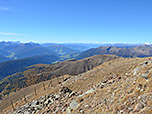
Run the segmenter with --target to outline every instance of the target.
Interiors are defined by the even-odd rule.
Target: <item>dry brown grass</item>
[[[151,94],[152,92],[152,76],[149,76],[149,81],[147,81],[143,78],[141,77],[133,76],[132,74],[133,69],[137,67],[138,65],[146,60],[148,60],[151,58],[120,58],[118,59],[112,60],[101,65],[95,68],[94,69],[80,75],[74,76],[68,81],[62,84],[65,86],[69,87],[71,90],[76,91],[86,91],[90,89],[91,88],[95,88],[96,85],[101,82],[109,79],[113,76],[118,77],[116,78],[121,77],[121,79],[117,80],[112,84],[110,84],[101,89],[102,88],[99,88],[93,93],[87,95],[80,99],[78,99],[80,104],[79,109],[75,110],[71,113],[78,113],[80,108],[86,110],[86,113],[91,113],[95,112],[100,114],[101,113],[105,114],[106,113],[111,112],[115,114],[119,111],[126,108],[127,107],[135,108],[135,106],[139,101],[138,99],[134,104],[130,104],[132,103],[127,99],[133,99],[133,100],[139,96],[145,94]],[[33,96],[29,101],[31,100],[52,92],[57,92],[59,88],[59,87],[56,83],[55,87],[56,86],[55,88],[51,88],[45,91],[43,90],[42,83],[36,85],[39,87],[39,95],[36,97]],[[138,90],[138,88],[139,84],[146,85],[146,87],[144,91]],[[32,92],[33,89],[35,85],[34,86],[30,86],[27,92],[28,93]],[[20,93],[22,93],[21,91],[25,91],[24,89],[16,93],[14,93],[14,97]],[[150,111],[145,108],[142,110],[147,113],[151,113],[151,111]],[[6,102],[13,98],[12,96],[8,97],[5,101]],[[147,105],[150,106],[152,103],[152,101],[147,101]],[[83,106],[88,105],[92,107],[88,109],[87,109]],[[45,81],[45,85],[48,85],[49,81]],[[128,113],[128,110],[124,110],[124,113]],[[6,110],[11,109],[10,105]],[[148,66],[147,69],[151,68],[152,66]],[[133,84],[135,78],[136,78],[135,82],[137,83]],[[146,72],[146,67],[145,70]]]
[[[58,83],[57,78],[53,78],[55,79],[52,79],[52,84],[53,86],[48,87],[48,86],[50,82],[50,80],[43,82],[39,83],[40,84],[33,85],[29,87],[23,89],[15,93],[10,94],[8,97],[6,97],[0,105],[1,109],[4,109],[2,110],[0,110],[1,114],[2,112],[3,111],[5,112],[7,110],[11,111],[12,110],[11,103],[11,99],[13,102],[15,107],[21,106],[25,104],[23,94],[24,93],[26,97],[27,102],[29,102],[40,97],[41,96],[48,95],[46,94],[53,93],[58,92],[58,91],[60,87],[60,85]],[[59,77],[59,81],[63,81],[62,77]],[[69,76],[70,75],[65,75],[64,78],[68,78]],[[44,90],[44,88],[43,83],[45,84],[45,89],[47,90]],[[36,88],[36,94],[38,95],[35,95],[35,89],[33,88]]]

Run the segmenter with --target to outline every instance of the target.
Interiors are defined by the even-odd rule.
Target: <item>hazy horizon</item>
[[[23,41],[15,40],[17,41],[9,40],[0,40],[0,42],[12,42],[16,43],[14,42],[18,43],[16,42],[21,43],[36,43],[43,44],[47,43],[58,44],[144,44],[151,43],[151,42],[140,43],[136,42],[138,43],[132,43],[118,42],[113,42],[115,43],[111,42],[44,42],[46,41],[42,42],[28,41]]]

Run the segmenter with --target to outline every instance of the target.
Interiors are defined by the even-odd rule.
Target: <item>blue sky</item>
[[[70,42],[77,43],[75,42],[86,43],[139,43],[152,42],[152,0],[0,0],[0,41],[4,40],[7,41],[18,41],[27,42],[31,41],[38,42]]]

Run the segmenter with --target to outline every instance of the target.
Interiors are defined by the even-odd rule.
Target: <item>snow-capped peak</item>
[[[144,44],[148,45],[152,45],[152,43],[148,42]]]

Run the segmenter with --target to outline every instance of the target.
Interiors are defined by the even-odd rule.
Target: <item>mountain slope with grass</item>
[[[31,86],[11,95],[1,102],[0,106],[4,108],[3,112],[8,113],[12,112],[13,114],[17,114],[20,112],[29,112],[38,114],[39,113],[45,113],[43,114],[51,113],[76,114],[81,113],[94,114],[92,113],[103,114],[111,113],[115,114],[119,113],[138,114],[151,114],[152,112],[152,82],[152,58],[119,58],[111,60],[93,68],[93,69],[81,74],[72,76],[70,74],[66,80],[61,80],[61,83],[59,84],[55,81],[58,79],[54,78],[52,81],[52,86],[48,87],[50,81],[46,81],[40,84]],[[5,104],[11,100],[14,100],[14,106],[16,110],[12,111],[11,105],[6,106]],[[21,94],[26,90],[26,97],[27,103]],[[37,90],[37,95],[34,94],[34,89],[32,89],[36,87],[40,89]],[[44,83],[46,88],[44,91],[43,83]],[[20,94],[20,96],[16,97],[16,96]]]
[[[13,74],[5,78],[0,81],[0,92],[4,93],[2,94],[7,94],[11,92],[16,91],[20,89],[37,83],[48,80],[57,76],[57,77],[68,74],[71,75],[75,75],[86,72],[92,69],[97,66],[102,64],[105,62],[110,61],[110,60],[119,58],[119,57],[112,55],[97,55],[99,56],[95,56],[91,57],[76,61],[77,60],[69,60],[54,64],[51,65],[47,64],[41,64],[33,65],[28,67],[24,66],[24,70],[23,67],[20,72]],[[20,64],[16,64],[18,65],[14,65],[18,68],[13,68],[14,64],[11,68],[16,69],[16,70],[21,67]],[[19,63],[23,64],[24,61],[28,63],[29,66],[30,62],[25,60],[24,60]],[[36,59],[34,57],[32,60],[32,63],[35,62]],[[3,68],[2,71],[4,70]],[[25,63],[24,65],[26,65]]]

